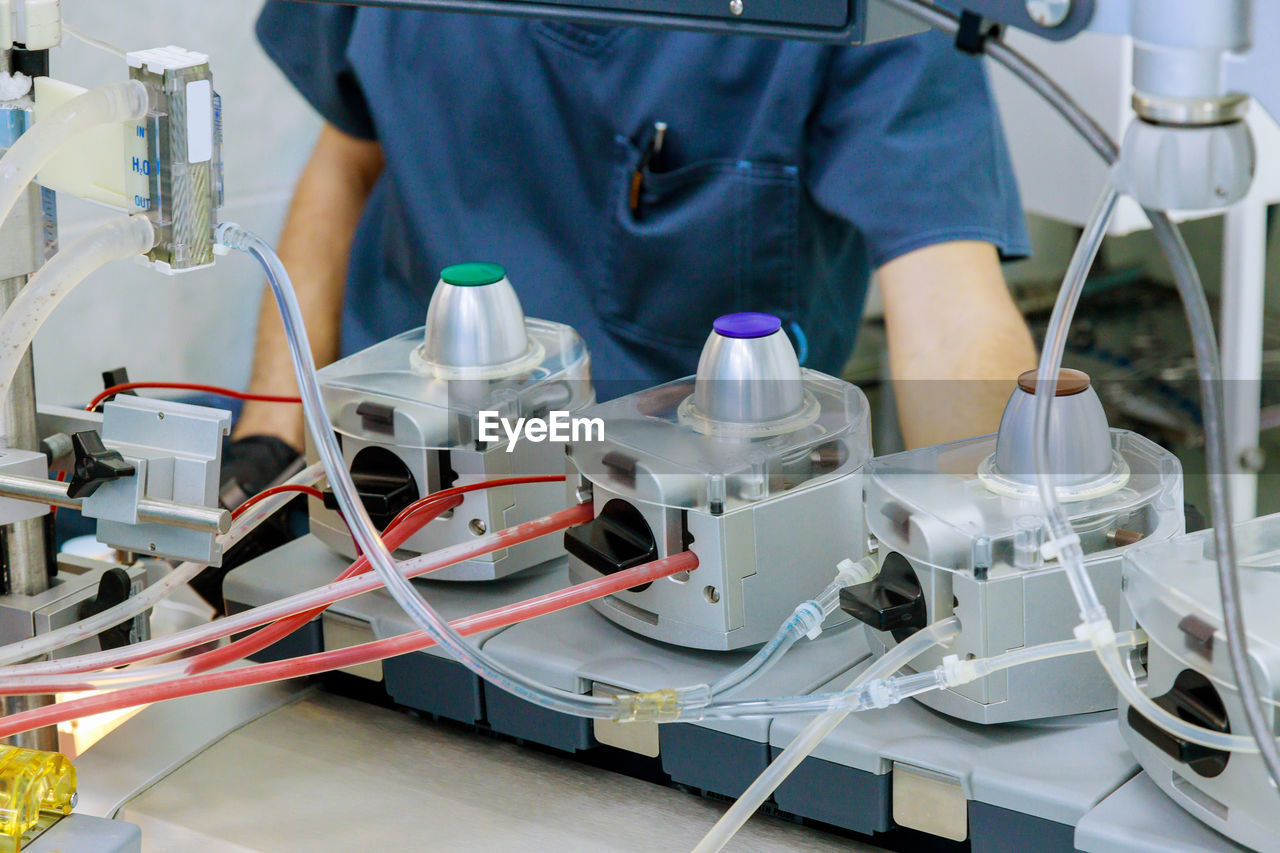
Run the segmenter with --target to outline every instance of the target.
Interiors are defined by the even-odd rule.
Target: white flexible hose
[[[84,131],[103,125],[132,121],[145,117],[149,107],[149,97],[145,85],[139,81],[130,80],[101,86],[70,99],[55,109],[20,136],[0,160],[0,222],[6,219],[28,185],[63,146]]]
[[[65,297],[89,275],[109,262],[135,256],[149,251],[155,243],[155,232],[147,216],[135,215],[109,221],[97,227],[54,255],[30,280],[0,318],[0,403],[6,400],[18,369],[38,330]],[[12,436],[0,435],[0,446],[10,446]],[[0,194],[8,189],[0,184]]]

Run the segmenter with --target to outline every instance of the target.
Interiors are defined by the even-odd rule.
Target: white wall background
[[[247,381],[262,280],[253,264],[244,257],[227,256],[210,269],[169,278],[130,262],[113,263],[82,284],[61,306],[37,338],[35,348],[38,396],[48,402],[83,402],[101,387],[101,370],[127,365],[132,380],[202,381],[242,388]],[[318,130],[318,120],[261,51],[253,35],[253,24],[263,0],[62,0],[64,19],[70,26],[128,50],[173,44],[209,54],[216,87],[223,99],[226,203],[220,214],[275,240],[293,187]],[[68,37],[50,56],[53,77],[88,87],[127,78],[124,61]],[[121,214],[74,199],[58,198],[63,246],[100,221]]]

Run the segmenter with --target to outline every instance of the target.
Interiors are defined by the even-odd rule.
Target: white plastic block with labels
[[[128,192],[127,180],[130,168],[150,174],[150,167],[145,132],[142,124],[130,123],[125,125],[105,125],[85,131],[73,142],[62,149],[38,174],[37,183],[55,191],[69,194],[123,210],[136,210],[135,201]],[[34,81],[35,110],[34,116],[36,123],[67,101],[86,91],[83,87],[42,76]]]

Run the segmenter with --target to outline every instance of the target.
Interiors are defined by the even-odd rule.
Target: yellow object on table
[[[24,836],[41,822],[42,814],[60,816],[71,813],[76,797],[76,771],[71,762],[62,754],[0,745],[0,853],[14,853],[21,849]]]

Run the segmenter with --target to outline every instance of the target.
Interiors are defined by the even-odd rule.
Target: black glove
[[[282,439],[268,435],[253,435],[227,442],[224,447],[220,479],[219,502],[225,509],[234,510],[250,497],[279,482],[301,460],[301,454]]]
[[[286,442],[274,436],[254,435],[226,442],[223,449],[219,494],[219,502],[225,509],[234,510],[250,497],[280,482],[301,468],[302,455]],[[191,581],[191,586],[212,606],[223,613],[225,604],[222,592],[223,579],[233,569],[296,538],[305,527],[305,496],[300,496],[300,500],[293,501],[264,521],[250,534],[224,553],[221,567],[208,567]]]

